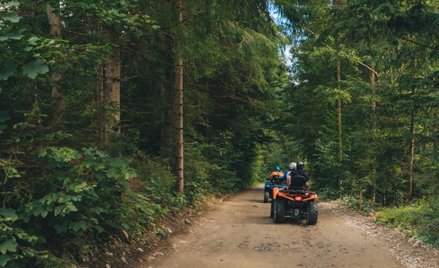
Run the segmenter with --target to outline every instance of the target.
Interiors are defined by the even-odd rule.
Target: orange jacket
[[[276,176],[283,177],[284,173],[283,175],[283,172],[279,171],[274,171],[270,174],[269,178],[270,176],[270,178]]]

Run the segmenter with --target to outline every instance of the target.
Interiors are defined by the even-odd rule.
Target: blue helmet
[[[281,168],[278,166],[276,166],[275,169],[277,171],[281,171]]]

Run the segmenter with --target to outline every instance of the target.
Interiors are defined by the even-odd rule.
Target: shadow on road
[[[269,217],[269,214],[265,215],[267,216],[248,216],[249,222],[260,224],[269,225],[275,224],[272,219],[272,218]]]

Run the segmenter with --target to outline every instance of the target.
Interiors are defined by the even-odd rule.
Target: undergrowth
[[[167,164],[159,159],[152,159],[143,153],[137,152],[127,156],[114,157],[103,151],[92,147],[79,150],[67,147],[44,147],[26,156],[26,162],[9,159],[0,159],[0,185],[2,200],[0,208],[0,267],[64,267],[71,263],[78,263],[99,246],[115,235],[129,234],[130,239],[141,239],[145,232],[155,229],[155,223],[169,214],[194,205],[207,195],[216,193],[223,194],[230,191],[230,187],[238,186],[236,176],[232,173],[219,184],[215,184],[211,176],[192,176],[187,179],[185,193],[176,193],[175,186],[176,178]],[[223,175],[223,171],[216,175]]]
[[[412,204],[403,206],[387,208],[383,207],[375,206],[369,201],[365,199],[362,205],[362,212],[371,213],[369,212],[377,211],[376,216],[376,222],[395,228],[400,230],[409,236],[416,237],[427,244],[431,245],[436,248],[439,248],[439,203],[437,199],[425,200],[420,200]],[[345,196],[339,200],[346,205],[359,210],[359,202],[358,198],[350,196]]]
[[[417,237],[424,242],[433,246],[439,249],[439,207],[438,200],[425,200],[419,201],[413,204],[400,207],[389,208],[385,208],[378,212],[376,218],[377,222],[388,225],[391,227],[400,229],[408,235]]]

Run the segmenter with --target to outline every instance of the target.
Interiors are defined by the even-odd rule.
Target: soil
[[[217,205],[198,220],[186,222],[189,227],[184,233],[175,234],[160,247],[140,257],[138,263],[130,267],[144,268],[169,267],[188,267],[192,268],[217,267],[372,267],[414,267],[439,267],[439,251],[427,247],[417,240],[407,238],[404,234],[375,224],[372,218],[361,215],[335,202],[319,202],[319,219],[316,225],[308,226],[301,222],[288,221],[282,224],[275,224],[269,216],[271,204],[262,202],[264,190],[260,187],[234,196]]]

